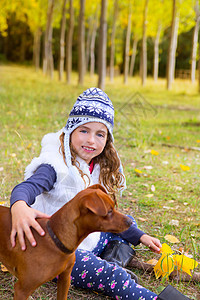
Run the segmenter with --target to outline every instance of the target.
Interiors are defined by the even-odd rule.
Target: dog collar
[[[59,239],[53,231],[50,225],[50,223],[48,220],[47,225],[47,229],[50,236],[54,242],[57,247],[63,252],[66,254],[70,254],[74,252],[75,251],[70,250],[67,248],[65,246]]]

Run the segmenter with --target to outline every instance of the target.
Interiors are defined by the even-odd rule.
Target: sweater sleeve
[[[145,234],[144,232],[137,227],[136,227],[134,223],[129,227],[129,229],[121,233],[118,234],[122,237],[122,238],[126,240],[130,243],[135,246],[139,244],[140,243],[140,239],[143,234]]]
[[[25,201],[29,206],[33,204],[35,201],[36,196],[37,196],[46,191],[50,191],[53,187],[53,186],[56,181],[56,173],[53,167],[48,164],[41,164],[33,175],[25,181],[21,183],[14,187],[11,194],[10,202],[10,206],[12,206],[16,201],[21,200]]]

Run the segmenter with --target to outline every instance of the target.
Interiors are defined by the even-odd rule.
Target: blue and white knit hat
[[[104,124],[107,128],[110,134],[113,141],[114,141],[113,135],[114,119],[114,108],[111,101],[105,92],[98,88],[93,87],[88,89],[81,94],[78,98],[71,111],[68,118],[67,123],[64,129],[65,136],[64,138],[64,142],[66,162],[69,167],[71,164],[71,153],[69,145],[70,141],[70,136],[73,131],[80,126],[86,123],[91,122],[99,122]]]

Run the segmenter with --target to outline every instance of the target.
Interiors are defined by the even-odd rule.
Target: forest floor
[[[123,164],[127,182],[127,188],[118,200],[119,208],[122,212],[133,215],[142,230],[160,239],[162,243],[166,243],[176,250],[181,247],[200,263],[200,193],[199,189],[200,177],[200,96],[198,92],[197,83],[193,84],[189,81],[175,80],[171,91],[166,91],[166,83],[164,79],[159,79],[156,83],[149,77],[145,87],[141,86],[140,78],[131,78],[127,85],[123,85],[123,78],[118,76],[112,84],[107,78],[105,91],[113,102],[115,109],[115,146],[119,153]],[[65,125],[68,114],[79,94],[89,87],[97,85],[97,76],[91,78],[86,74],[84,86],[77,86],[77,74],[73,73],[72,84],[68,85],[64,82],[59,82],[56,73],[53,80],[43,76],[42,72],[37,73],[30,67],[24,67],[13,65],[0,65],[0,104],[1,108],[0,113],[1,124],[0,139],[1,143],[0,154],[0,204],[9,206],[9,197],[14,186],[23,180],[23,171],[32,158],[39,155],[41,138],[46,133],[59,130]],[[200,283],[155,279],[153,272],[149,274],[140,270],[132,269],[139,276],[141,285],[157,293],[161,292],[164,287],[170,284],[192,299],[199,299],[200,291]],[[0,271],[0,299],[12,299],[14,278],[10,274]],[[47,283],[38,289],[30,299],[56,299],[56,283]],[[105,299],[109,298],[99,294],[81,290],[70,287],[69,299]],[[136,249],[137,256],[140,260],[145,262],[152,258],[159,259],[161,255],[152,253],[146,247],[139,245]],[[179,243],[171,243],[164,238],[168,233],[179,239]],[[199,265],[194,271],[200,272]]]

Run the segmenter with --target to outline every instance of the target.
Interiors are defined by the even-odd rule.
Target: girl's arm
[[[32,246],[36,246],[36,242],[31,231],[30,227],[33,227],[42,237],[45,233],[44,231],[36,220],[36,218],[49,218],[49,216],[37,210],[33,209],[28,206],[34,203],[36,197],[43,192],[51,190],[56,180],[56,175],[55,170],[51,166],[46,164],[42,164],[30,178],[15,187],[12,192],[10,201],[11,203],[12,224],[11,239],[11,243],[13,248],[15,245],[16,233],[18,236],[19,240],[22,250],[26,249],[24,234],[25,234]]]

